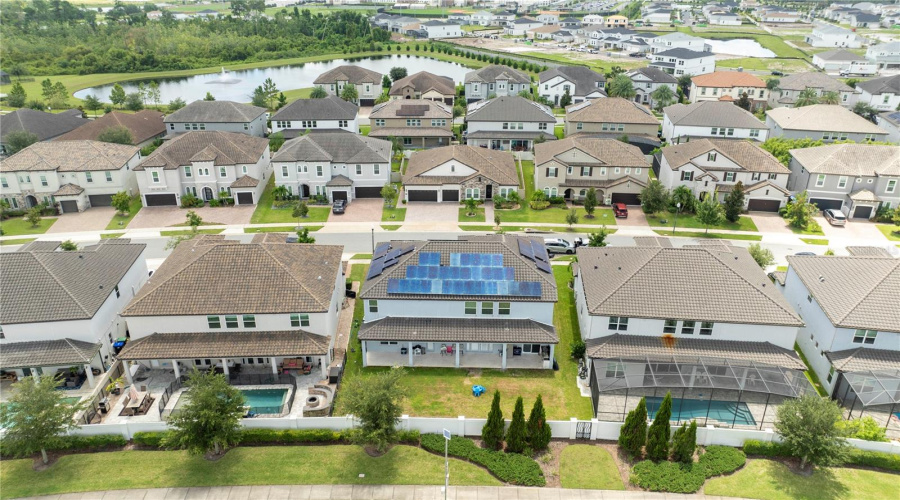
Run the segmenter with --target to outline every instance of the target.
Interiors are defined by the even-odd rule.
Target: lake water
[[[745,57],[766,58],[773,58],[777,55],[772,51],[761,46],[757,41],[749,39],[742,39],[722,40],[708,39],[705,41],[711,45],[713,53],[718,54],[737,55]]]
[[[312,87],[315,79],[324,72],[345,64],[352,64],[376,71],[382,74],[388,74],[391,68],[397,66],[406,67],[409,74],[424,71],[452,78],[457,84],[462,83],[466,73],[472,70],[457,63],[442,61],[425,57],[396,54],[355,59],[351,58],[294,65],[230,71],[224,78],[240,81],[236,83],[221,83],[223,76],[220,72],[186,77],[155,79],[159,85],[162,104],[179,97],[188,103],[204,98],[208,91],[217,99],[249,103],[253,89],[262,84],[267,78],[271,78],[280,91]],[[113,84],[79,90],[74,95],[81,99],[92,94],[108,102]],[[121,83],[126,93],[136,92],[139,83],[149,83],[150,80],[135,80]]]

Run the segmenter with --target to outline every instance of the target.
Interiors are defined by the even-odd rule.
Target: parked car
[[[334,200],[332,211],[335,214],[343,214],[345,211],[346,202],[345,200],[341,200],[337,199],[339,200]]]
[[[817,255],[813,252],[799,252],[793,255],[797,256],[813,256]]]
[[[575,250],[575,245],[566,240],[558,238],[545,238],[545,246],[549,254],[574,254]]]
[[[780,71],[774,70],[776,71],[771,71],[771,75],[774,76],[784,76],[784,73],[781,71]]]
[[[629,54],[629,57],[636,58],[640,58],[644,57],[644,54],[642,53],[637,52]]]
[[[626,205],[623,203],[614,203],[613,206],[614,216],[617,218],[628,218],[628,211]]]
[[[832,226],[844,226],[847,220],[843,213],[839,210],[827,209],[822,212],[824,217]]]

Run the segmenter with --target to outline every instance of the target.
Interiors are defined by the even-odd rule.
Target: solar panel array
[[[387,293],[423,294],[428,295],[477,295],[541,297],[541,282],[516,281],[514,269],[510,267],[503,267],[503,254],[450,253],[450,265],[440,266],[441,253],[423,252],[419,254],[418,265],[407,265],[405,278],[389,278]]]
[[[546,273],[553,273],[549,263],[550,258],[545,246],[541,243],[537,241],[519,239],[518,243],[520,254],[530,260],[534,261],[538,269]]]
[[[413,251],[416,248],[412,245],[402,248],[392,249],[390,243],[382,243],[376,248],[366,279],[370,279],[382,274],[385,269],[396,264],[400,256],[404,255]]]

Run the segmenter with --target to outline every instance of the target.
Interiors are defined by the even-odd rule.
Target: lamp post
[[[674,214],[673,221],[673,228],[672,235],[675,236],[675,231],[677,223],[677,216],[680,211],[682,205],[679,201],[676,205],[676,213]]]

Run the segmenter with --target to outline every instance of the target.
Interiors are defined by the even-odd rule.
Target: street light
[[[673,218],[673,228],[672,235],[675,236],[675,230],[677,222],[677,216],[680,211],[682,205],[679,201],[676,205],[677,210],[676,211]]]

